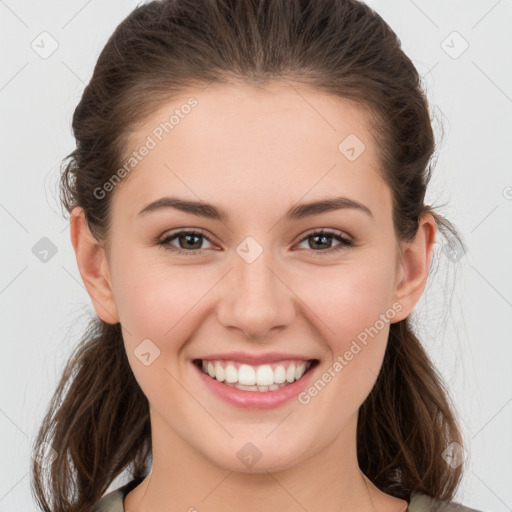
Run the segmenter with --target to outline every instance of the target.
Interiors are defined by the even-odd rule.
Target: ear
[[[113,294],[108,263],[104,248],[100,246],[97,240],[92,236],[87,223],[84,210],[80,207],[76,207],[71,211],[70,226],[71,241],[75,252],[78,268],[85,286],[98,316],[107,323],[114,324],[119,322],[119,317]]]
[[[435,242],[437,230],[437,226],[433,216],[429,213],[424,213],[420,218],[417,232],[415,238],[412,242],[400,242],[400,250],[396,283],[393,297],[395,303],[401,304],[402,308],[399,313],[393,318],[393,322],[397,322],[404,319],[411,313],[421,297],[424,291],[426,284]]]

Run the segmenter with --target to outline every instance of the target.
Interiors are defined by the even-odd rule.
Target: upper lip
[[[286,360],[305,360],[303,361],[315,360],[315,358],[297,354],[277,353],[278,352],[263,354],[253,354],[242,352],[231,352],[229,353],[219,353],[213,354],[200,358],[202,360],[230,360],[255,366],[265,364]]]

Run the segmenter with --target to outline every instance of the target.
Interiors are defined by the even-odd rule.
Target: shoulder
[[[454,502],[448,502],[436,499],[422,493],[412,493],[407,512],[483,512],[472,508],[469,508]],[[124,498],[130,490],[140,483],[140,480],[133,480],[127,484],[103,496],[92,512],[124,512]]]
[[[92,512],[124,512],[123,493],[121,489],[117,489],[102,497],[95,507]]]
[[[117,489],[103,496],[92,511],[93,512],[124,512],[124,499],[130,491],[142,482],[143,478],[135,478]]]
[[[458,503],[439,500],[422,493],[412,493],[409,506],[406,512],[483,512],[478,510],[466,507]]]

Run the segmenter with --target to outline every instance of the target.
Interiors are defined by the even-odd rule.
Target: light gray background
[[[512,124],[511,1],[374,0],[369,2],[398,33],[404,48],[424,78],[435,121],[440,145],[436,170],[427,200],[434,204],[449,203],[441,212],[459,227],[469,251],[454,263],[438,245],[436,252],[439,268],[414,314],[420,336],[447,383],[460,417],[468,445],[469,469],[456,496],[457,500],[480,510],[501,512],[512,510],[512,403],[512,342],[509,325],[512,318],[512,184],[510,140]],[[79,274],[69,237],[69,227],[58,206],[56,185],[60,162],[75,147],[70,128],[72,114],[103,45],[118,23],[138,4],[134,1],[73,0],[66,2],[0,1],[1,72],[0,78],[2,185],[0,189],[0,217],[3,243],[0,282],[1,331],[2,335],[0,425],[1,480],[0,485],[0,512],[36,510],[29,488],[28,464],[31,444],[65,362],[93,310]],[[43,263],[32,250],[46,236],[55,246],[57,253]],[[57,43],[59,47],[50,55],[40,55]]]

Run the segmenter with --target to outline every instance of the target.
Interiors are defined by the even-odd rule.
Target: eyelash
[[[346,249],[355,245],[353,241],[345,237],[338,232],[325,229],[321,229],[309,233],[301,239],[298,243],[301,243],[313,236],[327,236],[335,239],[341,243],[336,247],[323,250],[310,250],[321,255],[330,255]],[[188,231],[178,231],[157,242],[164,250],[170,251],[178,255],[203,255],[206,250],[186,250],[170,245],[170,241],[182,235],[192,235],[201,237],[212,243],[211,241],[203,232],[195,230]]]

